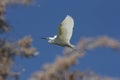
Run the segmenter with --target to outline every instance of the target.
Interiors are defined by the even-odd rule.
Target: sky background
[[[62,53],[64,49],[63,47],[56,46],[48,44],[46,41],[41,39],[41,37],[46,37],[55,35],[57,32],[58,27],[61,22],[66,16],[67,15],[69,15],[73,17],[75,22],[73,34],[71,41],[72,44],[77,44],[82,37],[92,37],[94,38],[105,35],[116,39],[120,41],[120,0],[37,0],[37,2],[35,5],[24,7],[26,6],[18,6],[8,7],[7,10],[6,16],[8,21],[13,27],[12,31],[7,34],[7,38],[8,36],[10,40],[17,39],[19,39],[27,35],[32,35],[33,41],[33,46],[35,46],[39,52],[40,54],[36,57],[25,59],[27,58],[21,58],[17,57],[16,60],[17,65],[16,68],[18,71],[22,69],[20,68],[24,68],[27,70],[21,74],[20,79],[21,80],[25,80],[27,79],[35,72],[42,69],[42,65],[46,63],[50,63],[54,62],[56,56],[58,55],[62,55]],[[87,52],[85,57],[79,60],[80,63],[72,67],[75,69],[78,69],[84,71],[86,71],[90,69],[96,73],[103,76],[120,77],[120,52],[114,51],[112,49],[108,48],[97,48],[88,52]]]

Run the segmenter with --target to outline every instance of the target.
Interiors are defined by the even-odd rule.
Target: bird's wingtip
[[[73,20],[73,17],[69,15],[68,16],[67,14],[66,19],[70,19]]]
[[[72,17],[69,15],[65,16],[68,17]]]

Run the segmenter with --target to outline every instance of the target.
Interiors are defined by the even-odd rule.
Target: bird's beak
[[[41,38],[41,39],[48,40],[48,38],[46,36],[45,38]]]

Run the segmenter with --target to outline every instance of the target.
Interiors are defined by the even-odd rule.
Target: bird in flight
[[[74,25],[74,21],[72,17],[68,15],[67,15],[60,25],[59,24],[57,36],[56,34],[54,37],[50,37],[42,38],[42,39],[48,40],[48,43],[60,46],[65,47],[74,48],[74,46],[70,43],[70,39],[71,39]]]

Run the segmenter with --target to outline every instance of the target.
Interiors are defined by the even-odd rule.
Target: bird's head
[[[53,43],[54,42],[54,38],[50,37],[43,37],[45,38],[40,38],[46,40],[50,43]]]

